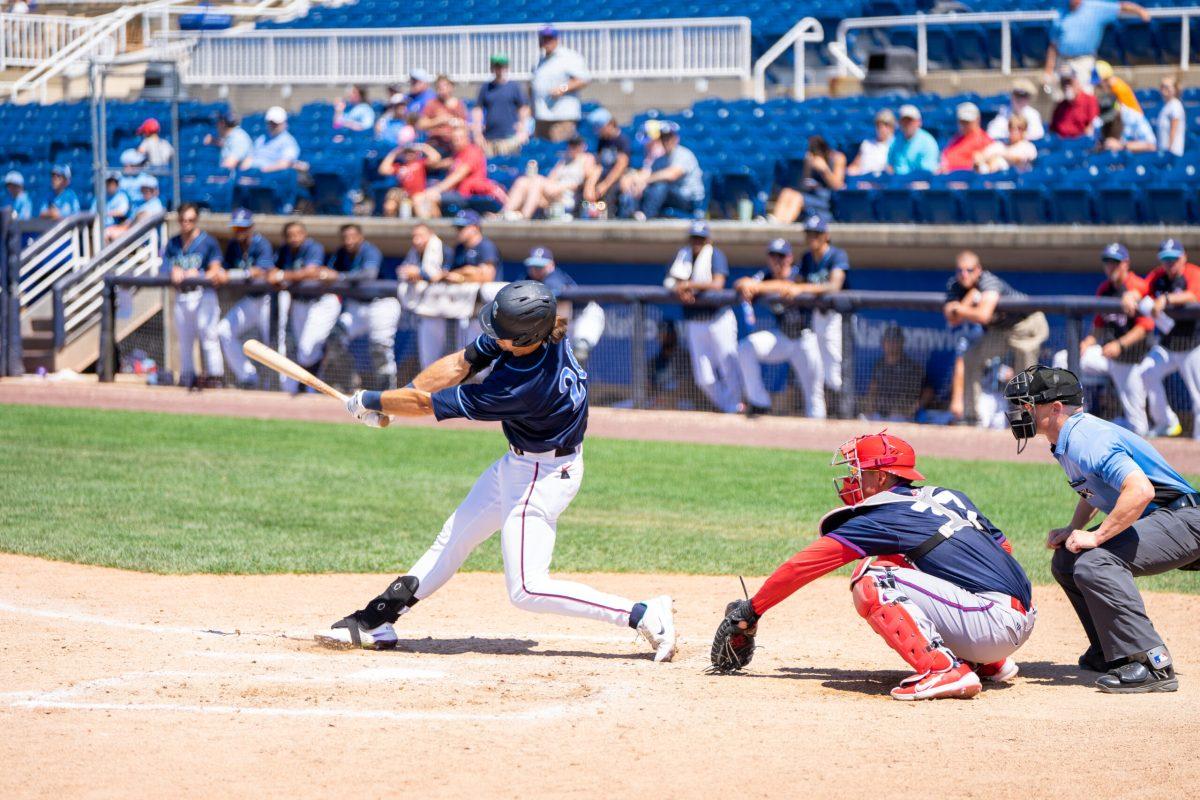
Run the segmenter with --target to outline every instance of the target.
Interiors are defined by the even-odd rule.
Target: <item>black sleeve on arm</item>
[[[491,337],[481,336],[468,344],[464,349],[464,357],[470,366],[470,370],[465,381],[492,364],[501,353],[499,346]]]

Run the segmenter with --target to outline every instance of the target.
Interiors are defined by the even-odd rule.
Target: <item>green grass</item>
[[[422,553],[477,476],[504,448],[499,432],[407,429],[382,432],[362,427],[314,423],[0,405],[0,550],[68,561],[166,573],[401,572]],[[593,439],[587,445],[587,476],[580,494],[560,522],[554,567],[564,571],[626,571],[716,574],[764,574],[814,537],[815,523],[835,502],[828,454],[786,450]],[[1075,499],[1057,466],[922,458],[921,468],[932,482],[963,489],[1014,541],[1017,555],[1036,582],[1049,583],[1048,554],[1041,545],[1046,530],[1067,521]],[[1200,593],[1200,573],[1173,572],[1146,582],[1156,588]],[[472,555],[467,570],[501,569],[497,536]]]

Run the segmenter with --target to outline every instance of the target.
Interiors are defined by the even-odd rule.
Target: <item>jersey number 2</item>
[[[583,402],[585,395],[585,389],[581,382],[587,379],[587,374],[576,360],[570,348],[569,343],[566,344],[566,352],[570,365],[562,368],[559,379],[559,387],[560,393],[569,394],[574,408],[579,408]]]

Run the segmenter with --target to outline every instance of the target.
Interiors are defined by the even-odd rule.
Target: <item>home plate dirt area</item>
[[[1108,697],[1090,687],[1096,676],[1073,667],[1084,638],[1059,590],[1044,586],[1034,595],[1041,614],[1031,642],[1018,654],[1022,675],[1011,685],[987,689],[975,699],[904,704],[889,700],[886,691],[904,675],[903,664],[855,614],[845,579],[820,579],[771,612],[761,625],[759,650],[747,675],[706,676],[710,637],[737,583],[726,576],[587,575],[589,583],[633,597],[667,592],[675,596],[682,651],[674,664],[653,664],[649,649],[627,629],[517,611],[508,603],[501,574],[464,573],[402,620],[400,646],[393,652],[333,651],[316,646],[311,635],[374,593],[391,575],[159,576],[0,555],[0,797],[747,797],[885,795],[892,797],[1189,797],[1200,782],[1196,709],[1200,691],[1200,597],[1150,594],[1146,600],[1179,665],[1181,690],[1174,694]]]

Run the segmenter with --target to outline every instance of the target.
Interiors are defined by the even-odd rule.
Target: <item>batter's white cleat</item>
[[[913,675],[906,679],[898,686],[890,691],[893,699],[907,701],[943,698],[972,698],[981,691],[981,683],[979,677],[967,663],[960,663],[954,667],[942,672]]]
[[[1007,683],[1015,679],[1019,672],[1019,668],[1016,662],[1011,658],[1006,658],[1001,661],[985,664],[975,665],[975,672],[982,680],[991,683]]]
[[[318,644],[336,649],[346,649],[389,650],[395,648],[398,639],[392,624],[386,623],[371,629],[363,628],[353,616],[345,618],[334,624],[328,632],[316,634],[314,638]]]
[[[646,610],[636,630],[650,643],[655,652],[654,661],[659,662],[670,662],[677,653],[677,635],[673,620],[673,603],[671,597],[664,595],[645,601]]]

